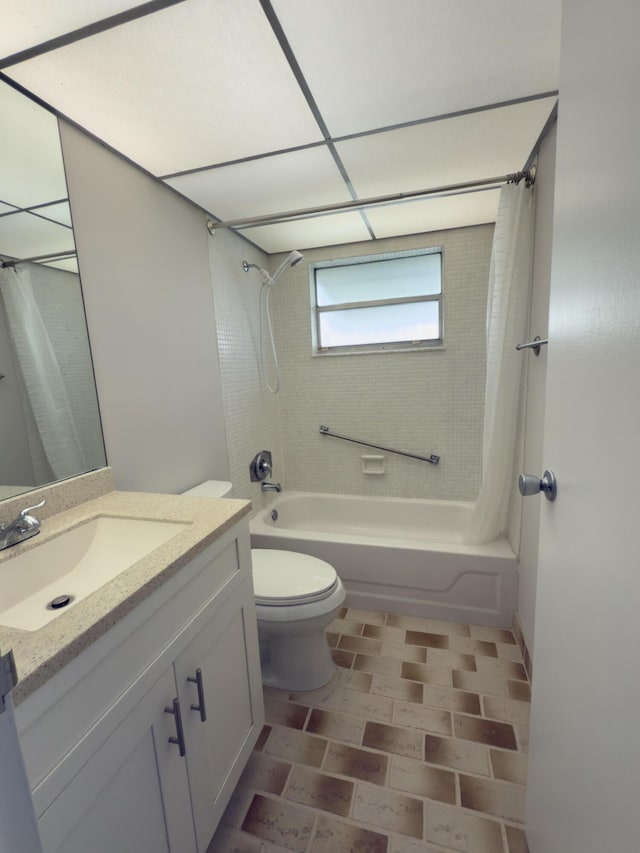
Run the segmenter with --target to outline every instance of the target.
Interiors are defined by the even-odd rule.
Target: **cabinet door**
[[[165,712],[165,706],[171,707],[176,694],[174,672],[171,666],[100,747],[40,818],[40,827],[45,853],[140,853],[147,850],[156,853],[195,853],[195,841],[185,761],[176,745],[168,742],[176,733],[175,717]]]
[[[222,606],[175,662],[177,686],[183,713],[187,751],[187,764],[198,850],[205,851],[259,734],[264,719],[253,591],[249,578]],[[200,698],[205,702],[206,720],[201,720]],[[196,681],[196,670],[200,671],[200,689]]]

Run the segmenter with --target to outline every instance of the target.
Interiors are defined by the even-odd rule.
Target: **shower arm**
[[[440,460],[440,455],[432,454],[428,457],[386,447],[331,432],[329,427],[325,426],[320,426],[319,433],[324,436],[330,436],[361,445],[407,457],[427,462],[434,465],[438,464]]]

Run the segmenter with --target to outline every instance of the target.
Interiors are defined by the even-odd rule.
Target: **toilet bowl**
[[[328,563],[315,557],[297,552],[271,549],[252,549],[253,578],[263,685],[291,691],[302,691],[314,689],[327,683],[336,671],[324,632],[345,601],[345,589],[334,568]],[[183,494],[213,497],[230,497],[231,483],[223,481],[206,481]]]

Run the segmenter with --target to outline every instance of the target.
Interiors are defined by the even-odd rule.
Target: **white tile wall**
[[[256,269],[245,273],[242,268],[242,258],[269,269],[269,262],[266,255],[231,233],[220,231],[209,242],[211,273],[214,295],[230,476],[233,486],[233,497],[253,500],[255,508],[263,506],[263,497],[259,484],[250,481],[249,463],[260,450],[271,450],[274,462],[274,482],[284,478],[284,468],[279,435],[278,398],[262,388],[258,365],[259,315],[259,296],[262,279]]]
[[[350,245],[305,251],[307,261],[439,245],[444,248],[444,312],[445,346],[444,350],[374,354],[312,357],[308,263],[300,264],[284,274],[273,291],[274,326],[283,379],[278,402],[287,488],[345,493],[474,500],[480,485],[485,359],[485,318],[488,276],[493,224],[440,232]],[[442,457],[438,467],[388,454],[384,476],[363,475],[360,456],[370,450],[318,434],[322,423],[341,433],[424,455],[435,453]]]

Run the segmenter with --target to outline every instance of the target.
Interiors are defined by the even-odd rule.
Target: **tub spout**
[[[261,488],[263,492],[274,491],[278,493],[282,491],[282,487],[280,483],[276,483],[262,482],[261,484]]]

